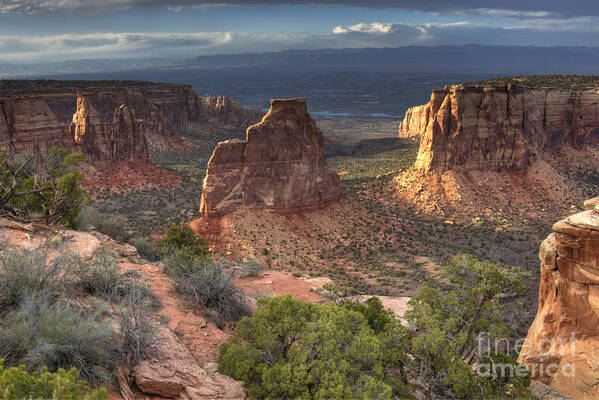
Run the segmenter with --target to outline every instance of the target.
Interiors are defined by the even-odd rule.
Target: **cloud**
[[[231,32],[161,33],[147,32],[71,34],[41,36],[0,35],[0,53],[3,61],[12,60],[28,61],[39,60],[59,60],[93,58],[127,58],[174,57],[183,59],[201,55],[228,54],[251,52],[265,52],[292,49],[356,48],[369,47],[398,47],[410,45],[422,45],[426,46],[475,44],[494,45],[522,45],[553,46],[562,45],[599,46],[599,37],[598,33],[599,17],[586,16],[567,18],[518,18],[507,24],[496,24],[467,21],[444,23],[368,22],[335,26],[325,33],[284,33],[278,34]]]
[[[599,46],[599,37],[598,33],[599,17],[575,17],[564,19],[553,18],[541,19],[519,19],[512,23],[497,25],[489,23],[466,21],[447,23],[372,23],[368,24],[364,23],[347,26],[336,26],[331,32],[342,44],[374,47],[396,47],[410,45],[461,45],[468,44],[509,45],[566,46],[574,44],[584,46]]]
[[[333,33],[338,34],[342,34],[350,32],[358,32],[374,34],[386,34],[390,33],[392,28],[392,24],[388,23],[382,23],[376,22],[374,23],[361,23],[347,27],[337,26],[333,29]]]
[[[31,37],[23,36],[0,36],[0,52],[5,60],[63,59],[74,58],[84,58],[154,56],[180,55],[189,52],[201,52],[211,48],[222,47],[233,40],[233,34],[228,32],[214,33],[191,33],[187,34],[132,32],[130,33],[117,33],[69,34]]]
[[[577,0],[573,1],[557,0],[502,0],[500,10],[496,0],[392,0],[329,0],[325,2],[316,0],[99,0],[0,0],[0,12],[9,12],[30,13],[46,11],[77,10],[103,10],[126,9],[142,7],[169,7],[208,6],[231,5],[243,6],[248,5],[283,5],[339,6],[386,9],[400,9],[436,13],[442,13],[518,17],[538,17],[554,14],[565,16],[599,16],[599,2],[595,0]]]

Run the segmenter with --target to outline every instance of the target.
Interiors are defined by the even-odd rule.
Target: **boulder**
[[[200,367],[189,350],[180,342],[172,331],[167,328],[161,328],[160,333],[162,338],[161,343],[155,346],[155,352],[153,358],[141,362],[134,367],[133,374],[136,385],[142,392],[167,398],[173,398],[195,400],[242,400],[246,398],[243,383],[217,373],[215,368],[211,368],[209,373]]]

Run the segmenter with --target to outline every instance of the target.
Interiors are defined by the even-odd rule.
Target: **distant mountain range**
[[[599,74],[599,47],[564,47],[498,46],[466,45],[462,46],[438,46],[434,47],[412,46],[393,48],[334,49],[312,50],[290,50],[278,52],[228,55],[202,56],[187,60],[179,60],[164,58],[142,59],[108,59],[80,60],[46,63],[0,63],[0,77],[29,76],[46,76],[56,74],[87,73],[160,70],[194,69],[209,70],[213,69],[254,68],[269,70],[328,72],[339,70],[346,71],[371,71],[477,73],[532,74],[568,73],[573,74]]]
[[[408,72],[500,72],[518,74],[532,73],[537,74],[559,73],[582,74],[599,74],[599,47],[554,47],[465,45],[463,46],[438,46],[434,47],[414,46],[395,48],[334,49],[314,50],[291,50],[271,53],[210,56],[202,56],[186,61],[186,67],[233,67],[254,66],[301,69],[388,70]]]

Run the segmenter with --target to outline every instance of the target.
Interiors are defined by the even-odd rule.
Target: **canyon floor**
[[[157,167],[130,165],[115,170],[96,167],[93,207],[109,216],[120,215],[129,237],[151,238],[162,235],[169,223],[194,221],[194,228],[210,239],[213,249],[233,259],[254,258],[271,269],[288,272],[297,276],[310,275],[330,278],[333,282],[325,286],[326,294],[333,297],[366,294],[409,296],[415,293],[423,282],[440,283],[440,267],[456,254],[469,253],[483,259],[521,267],[526,289],[522,297],[509,300],[513,324],[519,334],[524,334],[535,314],[538,289],[538,245],[549,233],[554,222],[579,209],[584,199],[593,197],[599,163],[599,148],[592,147],[584,154],[575,151],[554,155],[553,162],[541,160],[525,175],[488,173],[464,175],[448,174],[423,178],[411,168],[418,151],[418,142],[413,139],[396,139],[396,120],[369,118],[322,118],[317,121],[324,133],[329,166],[340,175],[346,193],[342,201],[323,210],[288,216],[265,211],[241,209],[217,221],[208,222],[199,219],[200,194],[207,161],[215,144],[226,138],[244,137],[242,131],[229,130],[200,135],[184,131],[184,145],[171,146],[167,143],[153,153]],[[568,195],[559,194],[564,187]]]

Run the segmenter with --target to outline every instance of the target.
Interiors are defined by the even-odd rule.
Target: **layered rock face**
[[[269,209],[284,213],[319,209],[340,199],[342,192],[340,181],[336,173],[328,169],[324,155],[323,135],[307,111],[305,99],[290,99],[286,100],[272,100],[270,110],[261,122],[248,128],[245,142],[237,139],[218,143],[208,164],[202,195],[201,211],[204,217],[222,216],[241,206]]]
[[[245,128],[261,119],[262,113],[256,110],[246,110],[230,98],[200,98],[189,85],[167,84],[155,84],[147,82],[109,81],[82,82],[76,81],[51,81],[41,84],[32,81],[18,82],[23,88],[16,87],[9,82],[0,86],[0,146],[9,147],[19,150],[32,147],[36,143],[43,150],[55,145],[86,153],[93,160],[147,160],[147,147],[140,138],[139,130],[167,136],[175,134],[177,129],[189,123],[235,128]],[[83,110],[77,96],[84,92],[85,104]],[[127,108],[121,109],[122,104]]]
[[[115,109],[112,115],[100,114],[93,106],[89,96],[85,94],[80,94],[77,99],[77,108],[71,124],[71,133],[76,145],[80,146],[89,160],[124,160],[129,161],[138,160],[147,161],[148,155],[146,137],[142,120],[138,119],[134,110],[123,104]]]
[[[415,167],[425,173],[433,171],[442,172],[449,170],[524,170],[543,153],[568,145],[579,147],[590,141],[596,141],[599,136],[599,88],[561,88],[520,86],[514,82],[503,85],[490,84],[472,85],[455,85],[433,91],[429,104],[410,109],[400,128],[400,137],[409,137],[418,133],[422,135],[419,153]]]
[[[554,232],[540,246],[541,276],[538,313],[530,329],[525,343],[520,354],[520,360],[528,365],[535,379],[547,384],[578,400],[599,399],[599,205],[599,198],[585,204],[589,210],[573,215],[553,225]]]
[[[410,107],[406,112],[404,119],[401,123],[399,129],[399,138],[407,138],[417,136],[426,131],[426,128],[429,120],[430,106],[428,103],[423,105]]]

